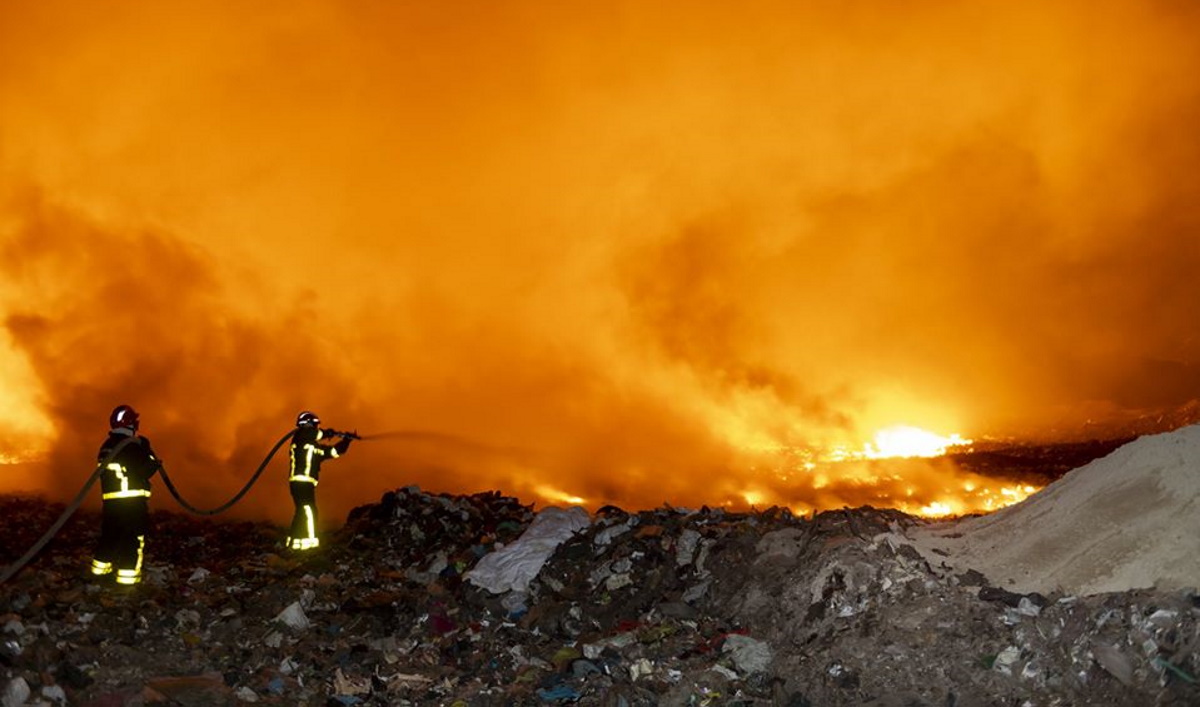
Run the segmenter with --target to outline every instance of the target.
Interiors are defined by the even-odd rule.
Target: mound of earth
[[[1200,425],[1192,425],[1172,432],[1138,438],[1107,455],[1070,472],[1021,503],[990,514],[917,528],[906,540],[914,543],[932,563],[979,571],[994,583],[1016,592],[1091,594],[1157,587],[1165,591],[1200,586],[1200,437]]]

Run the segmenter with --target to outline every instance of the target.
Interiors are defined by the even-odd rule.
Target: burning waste
[[[1200,699],[1200,571],[1195,566],[1197,486],[1191,471],[1200,460],[1200,426],[1140,439],[1065,475],[1022,503],[989,515],[938,522],[868,506],[799,516],[782,507],[742,512],[706,507],[641,510],[535,507],[496,492],[454,496],[401,487],[356,510],[314,555],[280,555],[282,529],[263,523],[211,523],[160,511],[152,515],[159,541],[143,585],[121,594],[87,583],[80,571],[95,533],[91,516],[74,517],[36,563],[0,588],[0,650],[5,704],[622,705],[788,705],[1193,704]],[[57,510],[31,499],[6,498],[3,510],[8,532],[7,563]]]
[[[118,557],[91,557],[104,518],[20,496],[0,502],[0,704],[633,705],[1197,704],[1196,619],[1192,424],[1200,420],[1200,338],[1193,335],[1200,238],[1200,91],[1200,3],[825,3],[689,3],[684,14],[654,3],[538,3],[304,2],[300,12],[236,3],[142,3],[136,10],[44,0],[0,3],[0,330],[0,492],[40,491],[61,502],[94,458],[93,425],[117,401],[135,405],[193,507],[183,516],[146,502],[141,485],[97,490],[138,499]],[[264,452],[261,432],[311,405],[362,430],[400,430],[389,444],[358,444],[317,489],[320,463],[292,465],[217,523],[193,518],[240,486]],[[122,594],[91,579],[112,574],[138,584]]]

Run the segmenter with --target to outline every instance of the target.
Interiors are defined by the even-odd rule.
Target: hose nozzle
[[[322,431],[324,436],[340,436],[340,437],[358,440],[363,438],[355,431],[355,432],[340,431],[332,429],[327,429]]]

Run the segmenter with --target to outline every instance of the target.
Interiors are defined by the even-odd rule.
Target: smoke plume
[[[396,434],[362,442],[329,467],[321,492],[333,514],[402,484],[463,493],[495,488],[540,501],[633,505],[776,502],[804,508],[936,495],[962,481],[951,467],[924,464],[894,478],[863,468],[819,481],[783,453],[863,444],[877,429],[901,423],[964,436],[1073,434],[1093,422],[1200,399],[1200,341],[1195,333],[1194,275],[1200,268],[1199,10],[1191,2],[891,3],[694,2],[679,8],[623,0],[572,8],[534,0],[472,5],[306,0],[285,6],[228,3],[82,6],[54,1],[0,8],[0,416],[3,459],[44,459],[45,474],[9,476],[3,484],[69,498],[88,473],[112,406],[131,403],[183,493],[214,505],[233,493],[303,408],[335,427]],[[250,495],[246,513],[287,514],[282,470]]]

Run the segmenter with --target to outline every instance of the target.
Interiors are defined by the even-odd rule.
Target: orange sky
[[[0,454],[47,456],[47,474],[9,474],[0,487],[71,496],[86,477],[113,405],[132,403],[182,490],[214,505],[233,493],[301,409],[313,408],[332,426],[415,434],[357,446],[321,490],[337,510],[406,484],[461,493],[496,488],[533,500],[539,487],[626,506],[720,503],[757,484],[780,502],[839,504],[863,499],[856,481],[830,487],[766,477],[753,448],[862,443],[883,425],[908,424],[971,436],[1069,430],[1099,416],[1200,398],[1195,278],[1200,270],[1200,9],[1193,2],[914,2],[806,2],[421,3],[300,1],[285,3],[3,3],[0,16]],[[255,489],[249,506],[274,512],[290,503],[280,486]]]

